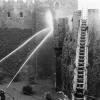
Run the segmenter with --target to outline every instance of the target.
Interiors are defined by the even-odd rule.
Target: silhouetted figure
[[[51,93],[49,92],[48,91],[45,95],[45,100],[54,100],[54,99]]]
[[[2,90],[0,90],[0,94],[1,100],[5,100],[5,92]]]

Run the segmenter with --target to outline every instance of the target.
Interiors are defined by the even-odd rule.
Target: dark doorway
[[[11,17],[11,13],[9,12],[7,12],[8,17]]]
[[[23,17],[23,12],[20,12],[20,17]]]

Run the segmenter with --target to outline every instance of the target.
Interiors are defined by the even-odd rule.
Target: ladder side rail
[[[81,31],[81,28],[79,26],[78,37],[77,42],[76,55],[75,62],[76,68],[78,66],[79,54],[80,45],[80,41],[81,33],[80,35]]]

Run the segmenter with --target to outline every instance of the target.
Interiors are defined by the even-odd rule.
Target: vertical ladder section
[[[72,100],[86,100],[85,92],[87,91],[87,73],[88,57],[88,32],[87,34],[88,30],[87,32],[88,28],[87,23],[87,19],[81,19],[80,21],[80,25],[78,35],[78,39],[76,53],[76,63],[75,61],[76,68],[74,70],[74,76],[73,85]]]

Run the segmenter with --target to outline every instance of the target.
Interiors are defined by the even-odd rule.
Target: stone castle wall
[[[23,29],[26,28],[24,29],[31,28],[32,28],[33,20],[32,15],[33,11],[32,11],[34,8],[31,8],[32,9],[30,10],[29,11],[30,8],[25,7],[27,6],[23,4],[21,5],[14,5],[10,3],[5,3],[5,5],[1,6],[0,9],[0,27],[3,28],[7,27],[8,28],[19,28]]]

